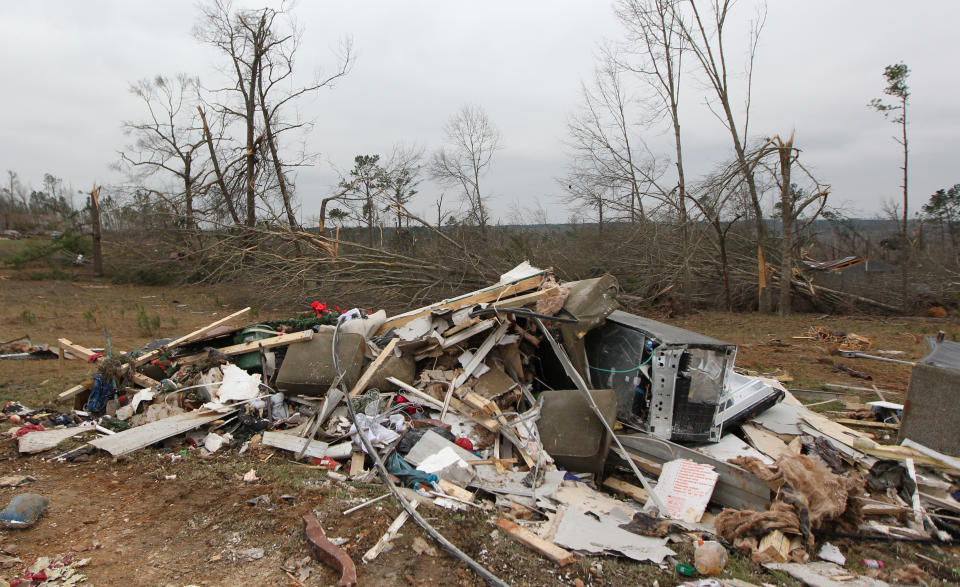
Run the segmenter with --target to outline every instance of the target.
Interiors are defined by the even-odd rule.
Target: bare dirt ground
[[[0,474],[28,474],[38,479],[24,488],[0,488],[0,503],[26,491],[41,493],[51,500],[50,508],[32,529],[0,531],[0,548],[30,564],[38,557],[70,552],[92,560],[84,570],[93,585],[334,585],[337,573],[313,559],[303,535],[301,516],[314,511],[330,538],[346,538],[345,548],[355,561],[374,544],[401,509],[391,499],[346,517],[341,511],[385,492],[382,486],[338,482],[328,479],[325,471],[291,462],[285,454],[271,450],[217,453],[205,460],[182,444],[141,450],[119,460],[98,453],[81,462],[61,463],[19,455],[11,441],[0,444]],[[94,281],[65,282],[20,280],[14,273],[0,273],[0,341],[28,334],[34,342],[54,345],[61,335],[86,346],[102,346],[106,327],[114,349],[133,349],[154,338],[185,333],[234,311],[230,289],[120,286]],[[763,373],[790,374],[790,388],[821,389],[826,381],[869,387],[865,382],[832,370],[834,360],[869,374],[881,389],[905,390],[910,367],[834,356],[828,345],[790,337],[804,334],[812,324],[874,338],[874,349],[904,350],[910,360],[921,356],[920,336],[943,329],[951,339],[960,336],[959,323],[853,317],[837,318],[809,315],[781,318],[706,312],[689,315],[669,322],[741,345],[736,364]],[[452,542],[507,581],[517,585],[573,584],[578,580],[588,585],[675,584],[684,581],[674,571],[614,558],[582,557],[562,570],[493,529],[483,512],[457,513],[429,506],[421,512]],[[360,584],[480,584],[471,571],[444,552],[417,554],[412,542],[426,533],[409,521],[392,549],[368,565],[358,564]],[[0,403],[10,400],[67,411],[71,406],[56,403],[55,395],[93,371],[81,361],[0,361]],[[860,558],[880,558],[890,571],[912,562],[922,566],[927,583],[958,580],[958,549],[929,544],[865,543],[842,539],[837,542],[848,555],[849,568],[863,572]],[[758,583],[793,584],[786,576],[765,572],[744,557],[735,554],[723,575]],[[266,294],[257,316],[288,316],[301,308],[274,308]],[[148,332],[136,325],[138,314],[160,317],[159,329]],[[10,580],[22,573],[23,564],[0,569],[0,578]],[[272,505],[248,505],[246,500],[268,494]],[[241,475],[254,468],[260,481],[244,484]],[[692,563],[692,551],[681,545],[678,561]],[[768,346],[774,338],[790,346]],[[917,552],[938,562],[917,559]]]

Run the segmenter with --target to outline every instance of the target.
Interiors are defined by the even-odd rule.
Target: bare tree
[[[794,136],[792,132],[790,137],[785,141],[778,135],[768,140],[752,157],[757,159],[770,172],[780,191],[779,207],[781,224],[780,271],[780,282],[778,312],[781,316],[791,315],[792,301],[791,297],[795,251],[795,233],[807,226],[820,215],[826,205],[830,186],[822,185],[799,160],[800,150],[794,146]],[[793,171],[794,167],[798,169],[809,187],[798,185]],[[798,223],[811,205],[814,211],[806,217],[806,221],[798,227]],[[766,163],[765,158],[769,155],[776,155],[773,165]]]
[[[501,134],[481,107],[474,105],[466,105],[449,120],[444,129],[447,145],[436,152],[433,157],[430,170],[434,179],[443,184],[461,187],[462,197],[469,207],[468,218],[479,226],[485,233],[489,220],[487,203],[488,194],[481,188],[480,179],[489,169],[494,153],[501,148]]]
[[[709,8],[705,11],[700,8],[695,0],[686,0],[690,18],[678,18],[674,21],[680,32],[684,45],[696,58],[702,72],[714,94],[721,113],[714,112],[728,130],[740,170],[743,175],[752,211],[757,240],[758,254],[762,256],[762,248],[766,242],[767,234],[761,202],[762,193],[756,185],[753,162],[748,161],[748,146],[753,68],[760,34],[765,20],[765,5],[751,22],[748,37],[748,49],[742,114],[743,118],[742,126],[738,125],[734,111],[734,89],[731,85],[725,46],[726,26],[734,0],[709,0]],[[771,312],[772,300],[769,289],[760,287],[758,292],[759,312]]]
[[[260,184],[268,175],[261,175],[260,167],[264,154],[269,159],[272,181],[280,196],[288,225],[298,227],[293,204],[293,190],[286,168],[306,164],[308,158],[304,156],[295,161],[287,161],[280,153],[280,135],[291,130],[304,128],[305,123],[282,117],[283,109],[300,97],[331,85],[348,72],[352,61],[352,48],[349,41],[345,42],[334,71],[328,75],[317,74],[311,84],[296,86],[292,79],[295,58],[300,35],[284,9],[234,9],[227,0],[216,0],[203,6],[203,19],[194,32],[198,38],[219,50],[227,59],[227,71],[232,83],[220,90],[227,98],[216,105],[217,109],[237,121],[243,128],[241,159],[246,226],[253,226],[257,221],[256,204],[258,197],[265,202],[267,198],[267,186]]]
[[[160,182],[153,191],[164,199],[182,221],[184,227],[190,229],[196,226],[196,203],[203,190],[204,178],[208,172],[205,156],[205,137],[192,105],[198,90],[198,81],[194,78],[182,74],[173,79],[160,75],[152,79],[141,80],[131,85],[130,92],[143,102],[147,114],[144,120],[136,122],[127,121],[123,123],[126,132],[135,141],[120,153],[121,162],[137,185],[144,186],[152,180]]]
[[[662,168],[633,130],[631,108],[636,105],[624,86],[623,70],[610,55],[606,55],[598,66],[591,84],[582,84],[580,109],[568,122],[568,138],[566,143],[573,159],[568,177],[562,180],[563,186],[583,188],[581,195],[588,207],[596,207],[596,196],[609,197],[602,205],[609,210],[624,210],[631,223],[647,218],[642,195],[651,192],[661,200],[670,190],[660,188],[658,181],[662,173]]]
[[[649,124],[663,117],[669,120],[674,140],[675,164],[677,175],[676,193],[677,201],[676,208],[685,236],[687,212],[687,183],[684,169],[679,106],[680,100],[682,59],[684,52],[683,39],[678,21],[682,17],[678,7],[681,0],[620,0],[615,6],[615,13],[625,31],[626,39],[621,56],[615,56],[625,69],[634,73],[648,87],[652,99],[648,101]]]

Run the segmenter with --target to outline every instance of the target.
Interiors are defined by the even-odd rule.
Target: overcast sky
[[[441,145],[444,122],[465,103],[482,105],[504,136],[486,181],[493,196],[492,213],[504,223],[514,222],[513,208],[546,208],[552,221],[566,221],[571,214],[558,203],[558,183],[568,161],[563,145],[566,121],[577,105],[580,82],[591,77],[598,43],[622,37],[608,1],[545,0],[516,2],[386,1],[363,2],[302,1],[294,10],[304,32],[298,65],[305,74],[333,63],[332,51],[342,36],[352,36],[358,59],[351,73],[333,88],[300,105],[303,116],[316,122],[307,145],[323,155],[318,167],[299,173],[298,188],[305,218],[312,214],[357,153],[388,153],[396,142],[417,143],[430,151]],[[903,60],[910,66],[911,211],[915,211],[936,189],[959,183],[960,94],[955,29],[960,19],[960,1],[933,2],[808,0],[801,2],[771,1],[756,63],[751,130],[758,136],[795,133],[803,158],[832,189],[832,203],[867,217],[878,213],[883,202],[900,197],[900,149],[891,137],[896,128],[865,105],[883,92],[883,66]],[[0,170],[16,170],[24,183],[39,187],[44,172],[60,177],[78,189],[119,180],[110,167],[127,141],[120,121],[142,118],[142,105],[127,91],[130,82],[158,74],[195,73],[207,85],[216,86],[218,55],[190,35],[199,10],[190,2],[83,1],[7,1],[0,3],[0,138]],[[730,155],[729,137],[703,105],[704,87],[690,82],[684,89],[683,129],[688,168],[696,176]],[[753,14],[752,0],[740,0],[730,38],[742,40],[746,22]],[[428,214],[441,189],[426,182],[412,208]]]

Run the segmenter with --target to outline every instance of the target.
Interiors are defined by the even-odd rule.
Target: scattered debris
[[[125,353],[91,348],[60,338],[61,352],[89,361],[94,374],[59,395],[74,405],[70,411],[33,410],[11,401],[3,409],[20,452],[33,455],[73,438],[76,446],[50,459],[59,463],[100,449],[116,457],[162,443],[172,461],[190,453],[219,460],[235,453],[311,469],[332,484],[384,482],[388,490],[375,499],[354,496],[343,516],[365,509],[393,511],[392,495],[404,508],[362,559],[367,564],[391,547],[410,516],[432,538],[414,537],[411,550],[419,556],[438,557],[437,543],[493,585],[500,581],[435,531],[419,512],[428,506],[481,512],[503,533],[563,568],[581,554],[620,556],[679,569],[669,542],[694,541],[697,572],[713,576],[726,566],[728,554],[721,542],[811,584],[880,585],[884,583],[845,571],[841,550],[823,539],[822,532],[890,539],[950,539],[960,502],[953,498],[960,471],[954,420],[929,422],[953,407],[960,353],[942,340],[916,367],[907,402],[886,401],[885,390],[828,384],[878,394],[881,401],[862,404],[848,392],[803,392],[806,402],[853,400],[837,420],[810,410],[781,385],[792,377],[773,364],[761,375],[734,370],[735,345],[616,309],[617,283],[611,276],[560,284],[551,272],[522,264],[488,287],[388,318],[385,311],[338,310],[316,301],[309,313],[278,321],[242,325],[247,308],[188,334]],[[356,566],[343,549],[346,539],[328,539],[315,516],[306,515],[303,528],[316,556],[341,573],[339,585],[356,585]],[[28,527],[50,503],[36,493],[16,496],[0,517],[5,526]],[[806,336],[860,357],[874,342],[864,336],[813,327]],[[250,515],[289,508],[295,497],[242,486]],[[294,582],[316,582],[306,562],[281,567]],[[234,549],[229,556],[249,561],[265,558],[264,548]],[[868,432],[898,431],[902,445],[882,444]],[[11,474],[0,479],[0,487],[18,487],[35,479]],[[829,358],[826,363],[857,378],[871,378]],[[253,467],[233,482],[251,484],[261,481]],[[770,339],[764,345],[779,353],[792,345]],[[809,562],[811,552],[828,562]],[[905,566],[903,578],[919,577]],[[709,577],[696,584],[720,584]]]

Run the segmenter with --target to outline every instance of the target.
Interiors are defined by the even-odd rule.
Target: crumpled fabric
[[[348,432],[356,448],[366,451],[357,432],[357,426],[370,443],[376,446],[383,446],[391,443],[400,438],[398,431],[404,431],[404,421],[403,416],[396,414],[381,421],[389,423],[390,427],[383,426],[377,419],[361,413],[356,413],[356,426],[352,425]]]
[[[386,460],[385,465],[389,473],[397,477],[403,482],[405,486],[412,488],[419,484],[433,484],[438,483],[439,479],[436,474],[428,474],[415,468],[407,461],[394,451]]]
[[[94,384],[87,403],[84,410],[94,415],[102,415],[106,410],[106,402],[113,396],[114,388],[112,380],[105,383],[102,375],[98,373],[94,375]]]

